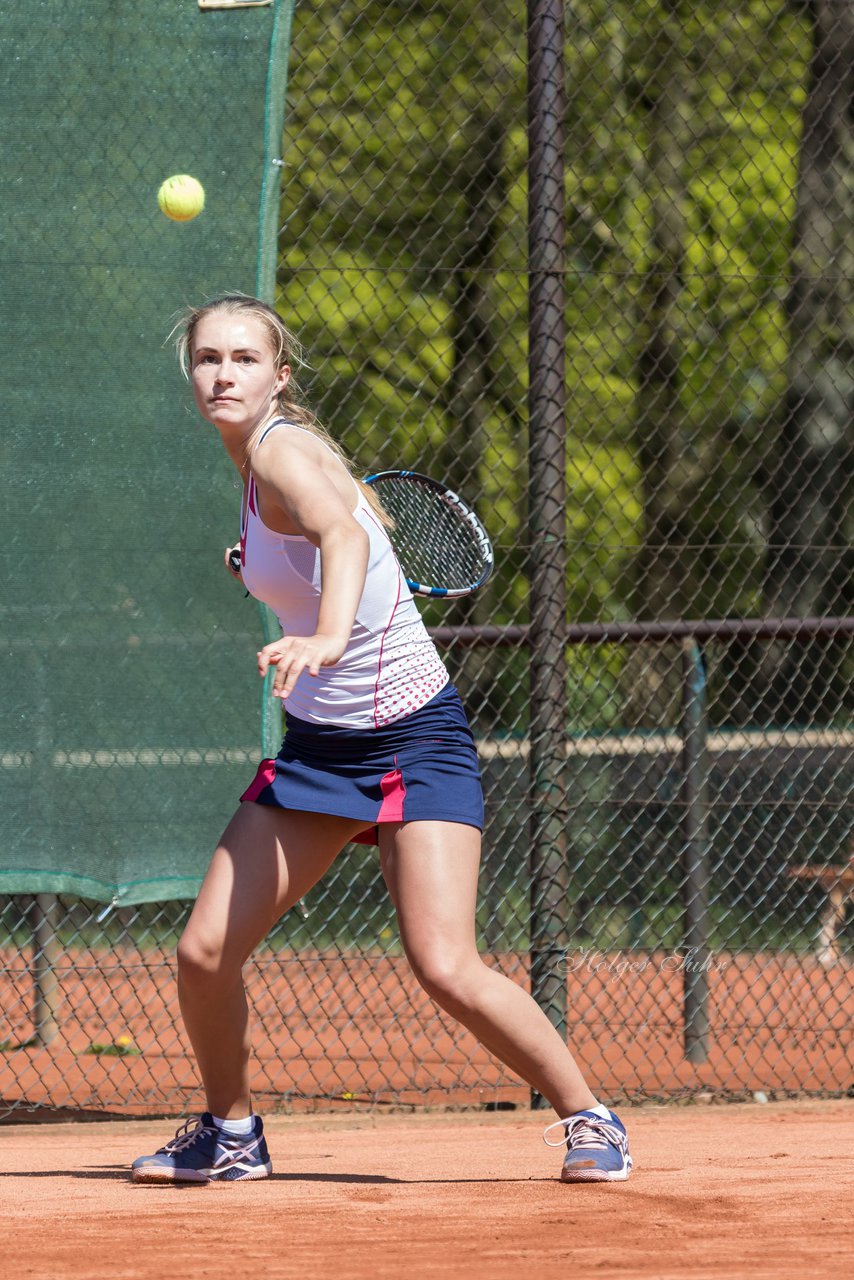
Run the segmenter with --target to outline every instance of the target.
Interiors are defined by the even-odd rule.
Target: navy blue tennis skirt
[[[365,821],[366,830],[355,839],[362,843],[377,843],[377,824],[429,820],[451,821],[483,829],[484,809],[476,747],[457,690],[449,683],[422,708],[392,724],[373,729],[359,730],[310,723],[288,715],[286,733],[278,757],[262,761],[253,782],[239,799],[275,807],[347,817]]]

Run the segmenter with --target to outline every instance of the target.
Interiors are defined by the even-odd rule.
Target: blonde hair
[[[288,382],[276,397],[277,408],[282,417],[315,435],[335,454],[359,487],[365,499],[384,525],[392,528],[394,522],[382,506],[375,492],[355,473],[353,464],[344,451],[305,403],[294,371],[307,367],[304,351],[296,336],[288,329],[275,309],[258,298],[242,294],[227,294],[187,311],[173,330],[179,360],[184,376],[189,379],[194,335],[201,320],[213,313],[254,317],[265,329],[277,370],[287,366],[292,370]],[[261,424],[247,441],[247,461],[266,424]]]

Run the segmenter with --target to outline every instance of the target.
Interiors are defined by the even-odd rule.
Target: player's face
[[[277,368],[266,328],[261,320],[251,315],[240,316],[214,311],[200,320],[194,334],[191,361],[191,378],[196,404],[202,416],[215,425],[251,431],[273,412],[276,397],[289,381],[290,369],[286,366]]]

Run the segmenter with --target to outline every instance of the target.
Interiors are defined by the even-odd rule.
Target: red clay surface
[[[850,1274],[854,1235],[854,1101],[624,1108],[637,1167],[628,1184],[568,1187],[557,1180],[561,1154],[541,1144],[542,1113],[311,1116],[272,1118],[266,1126],[276,1173],[268,1182],[186,1188],[135,1186],[128,1180],[127,1164],[171,1136],[172,1123],[150,1121],[12,1126],[1,1129],[0,1222],[3,1276],[13,1280],[125,1280],[140,1277],[297,1277],[301,1280],[445,1277],[521,1280],[594,1275],[605,1280],[784,1280]]]
[[[854,1055],[854,965],[845,960],[825,969],[812,956],[715,954],[708,969],[710,1030],[706,1063],[687,1062],[683,1044],[683,962],[675,955],[628,952],[571,954],[568,973],[569,1041],[594,1090],[609,1101],[713,1092],[748,1097],[758,1089],[778,1098],[798,1094],[842,1094],[851,1086]],[[529,1092],[420,991],[403,959],[390,955],[289,953],[257,958],[246,971],[255,1017],[255,1091],[261,1110],[291,1111],[333,1099],[396,1103],[528,1104]],[[122,951],[104,954],[65,952],[56,970],[59,1033],[49,1046],[26,1046],[33,1031],[33,986],[25,957],[0,956],[0,1007],[5,1015],[0,1041],[0,1113],[24,1106],[120,1111],[121,1115],[175,1113],[200,1105],[195,1072],[182,1032],[172,955]],[[522,985],[528,984],[523,957],[487,957]],[[124,1036],[130,1055],[110,1056],[93,1047],[120,1044]]]

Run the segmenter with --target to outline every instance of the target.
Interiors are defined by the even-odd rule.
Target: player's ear
[[[290,380],[291,374],[291,370],[290,366],[284,365],[278,369],[274,388],[276,394],[280,394],[286,387]]]

